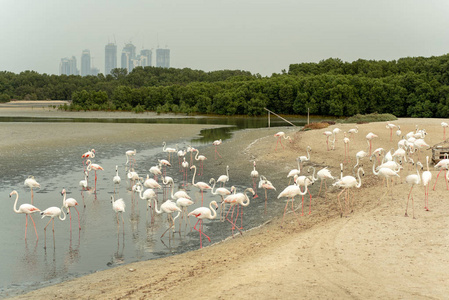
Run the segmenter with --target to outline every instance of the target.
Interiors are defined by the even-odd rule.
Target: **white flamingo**
[[[204,190],[211,189],[213,189],[207,183],[199,181],[196,183],[194,182],[196,173],[196,166],[194,165],[189,169],[194,169],[194,174],[192,178],[192,185],[198,188],[201,192],[201,203],[203,206],[203,194]]]
[[[15,213],[22,214],[26,214],[25,238],[26,241],[27,232],[27,230],[28,216],[29,216],[31,220],[32,220],[36,235],[37,240],[38,240],[38,236],[36,228],[35,223],[32,217],[32,214],[36,212],[40,212],[40,210],[34,206],[30,204],[24,204],[20,205],[19,209],[17,209],[18,196],[18,192],[14,189],[9,195],[9,197],[12,197],[12,195],[16,195],[15,203],[14,204],[13,209]]]
[[[303,193],[295,181],[294,184],[288,186],[279,194],[277,198],[279,199],[283,197],[287,197],[286,207],[285,205],[284,212],[281,227],[283,226],[285,216],[288,204],[289,204],[291,198],[291,208],[297,220],[299,225],[300,225],[299,217],[297,215],[293,206],[294,198],[295,196],[299,195],[304,196],[308,191],[307,184]]]
[[[292,140],[290,136],[286,136],[285,132],[284,132],[280,131],[282,132],[278,132],[273,136],[277,138],[277,141],[275,151],[277,151],[277,144],[278,146],[279,142],[284,150],[284,147],[282,143],[282,138],[289,140],[291,143],[292,141]]]
[[[75,207],[79,204],[78,203],[74,198],[70,198],[66,199],[66,191],[64,188],[61,192],[61,194],[63,197],[63,207],[65,207],[69,214],[70,220],[70,231],[72,227],[71,224],[71,207],[72,207],[77,211],[78,217],[79,226],[79,230],[81,230],[80,221],[80,215],[78,209]]]
[[[40,190],[40,184],[35,180],[34,176],[30,175],[24,182],[24,185],[30,188],[31,192],[31,204],[33,204],[33,200],[34,196],[33,192],[33,188],[39,188]]]
[[[414,202],[413,195],[411,195],[413,187],[416,185],[419,185],[421,182],[421,177],[418,168],[418,166],[420,166],[422,170],[423,166],[421,163],[422,162],[417,162],[415,166],[416,166],[416,174],[411,174],[406,177],[406,181],[411,187],[408,197],[405,213],[405,216],[408,217],[407,211],[410,198],[411,197],[412,198],[413,218],[414,219],[415,218],[414,213]]]
[[[429,170],[429,156],[426,156],[426,160],[427,170],[422,173],[422,183],[424,187],[425,191],[425,207],[426,211],[429,211],[428,198],[429,189],[430,185],[430,182],[432,178],[432,175],[430,171]]]
[[[340,197],[342,193],[346,191],[345,200],[345,206],[347,211],[350,206],[352,207],[351,213],[353,211],[354,199],[354,194],[352,198],[353,198],[352,205],[351,204],[349,192],[351,188],[360,188],[362,183],[360,175],[360,171],[364,176],[364,171],[362,167],[358,168],[357,172],[358,182],[355,177],[348,175],[343,177],[343,164],[340,164],[341,170],[341,178],[334,183],[333,186],[340,187],[344,189],[339,193],[337,197],[340,208],[341,213],[340,215],[342,218],[343,214],[343,208],[340,201]]]
[[[224,187],[226,182],[230,181],[229,180],[229,167],[227,164],[226,169],[226,175],[221,175],[217,180],[217,182],[221,182],[222,183],[222,187]]]
[[[193,216],[197,218],[198,220],[196,224],[194,225],[194,229],[199,232],[200,236],[200,248],[202,248],[202,235],[204,235],[209,241],[210,242],[211,241],[210,237],[206,235],[203,231],[203,220],[206,219],[211,219],[209,220],[215,219],[217,215],[216,210],[217,208],[218,210],[218,205],[216,201],[212,201],[209,205],[209,208],[205,207],[200,207],[194,210],[187,215],[189,216]],[[198,230],[196,227],[199,221],[200,225],[200,227]],[[211,207],[214,205],[215,206],[215,210]]]

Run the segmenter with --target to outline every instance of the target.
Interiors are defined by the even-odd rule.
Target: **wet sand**
[[[415,219],[404,216],[406,202],[410,187],[405,183],[395,185],[392,195],[378,201],[385,190],[381,180],[372,174],[372,165],[365,159],[363,166],[365,170],[361,188],[354,191],[355,199],[354,211],[341,218],[336,198],[340,190],[331,187],[326,198],[313,195],[311,215],[300,216],[300,226],[292,212],[288,214],[281,228],[282,213],[261,227],[199,250],[161,259],[130,264],[78,278],[16,297],[20,299],[76,298],[81,299],[190,299],[292,299],[397,298],[416,299],[432,298],[445,299],[449,293],[448,277],[449,245],[447,230],[449,223],[449,204],[444,182],[440,176],[436,191],[430,191],[430,211],[424,211],[424,187],[414,187]],[[258,172],[273,181],[286,183],[269,194],[269,201],[279,201],[276,196],[289,184],[286,175],[290,169],[296,168],[295,157],[306,154],[306,146],[312,146],[310,165],[327,166],[337,178],[340,172],[339,164],[344,158],[343,134],[339,134],[335,151],[327,151],[323,131],[338,127],[333,125],[328,129],[301,132],[291,127],[282,129],[294,139],[292,143],[284,142],[285,148],[275,151],[276,139],[272,136],[281,128],[237,131],[233,138],[219,146],[223,157],[233,157],[228,163],[231,167],[241,165],[238,172],[251,172],[251,159],[256,159]],[[359,125],[359,131],[350,142],[351,163],[343,175],[350,175],[356,151],[366,150],[366,134],[371,131],[380,136],[373,141],[373,148],[382,147],[386,149],[397,147],[398,138],[394,135],[393,142],[389,142],[389,131],[383,122]],[[401,119],[393,123],[400,125],[404,134],[415,129],[415,123],[427,130],[426,142],[431,145],[442,141],[443,130],[438,119]],[[111,143],[133,139],[134,135],[109,131],[99,125]],[[25,139],[18,132],[8,140],[9,148]],[[80,137],[88,138],[92,134],[81,130],[73,140]],[[53,141],[54,135],[34,142],[43,144]],[[353,123],[337,126],[346,131],[354,127]],[[433,186],[437,172],[431,166]],[[401,179],[414,172],[401,171]],[[196,125],[188,125],[193,126],[186,136],[197,130]],[[431,150],[425,150],[420,156],[431,155]],[[214,155],[211,146],[204,155]],[[409,216],[413,212],[410,203]],[[296,198],[295,207],[300,203]]]

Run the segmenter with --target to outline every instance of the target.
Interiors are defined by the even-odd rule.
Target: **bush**
[[[319,129],[327,128],[329,125],[329,123],[325,122],[312,122],[312,123],[305,125],[302,130],[306,130]]]
[[[358,124],[364,123],[375,122],[392,121],[397,120],[397,117],[391,114],[385,113],[387,114],[370,113],[372,114],[367,114],[363,115],[357,114],[351,117],[345,118],[346,119],[337,120],[338,123],[360,123]]]

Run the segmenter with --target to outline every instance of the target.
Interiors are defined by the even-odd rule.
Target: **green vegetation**
[[[362,115],[358,114],[344,119],[338,120],[336,121],[339,123],[366,123],[372,122],[393,121],[398,119],[393,115],[388,113],[384,114],[373,113],[371,114]]]
[[[274,74],[269,78],[239,70],[226,70],[209,72],[187,69],[166,69],[151,67],[138,67],[129,74],[123,69],[114,69],[111,75],[85,76],[49,75],[28,71],[17,74],[9,72],[0,72],[0,103],[12,99],[37,99],[72,100],[72,104],[60,108],[68,110],[123,110],[136,112],[153,111],[160,113],[170,112],[190,114],[194,113],[228,115],[258,115],[265,114],[264,107],[281,114],[306,114],[309,107],[311,114],[341,117],[359,114],[388,113],[400,117],[449,117],[449,55],[434,57],[402,58],[396,61],[378,61],[358,60],[351,63],[332,58],[315,63],[290,64],[288,73]]]

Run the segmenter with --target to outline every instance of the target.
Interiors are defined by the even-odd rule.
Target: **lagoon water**
[[[0,157],[3,171],[0,175],[0,193],[3,205],[0,215],[2,227],[0,234],[1,246],[0,267],[0,297],[6,297],[93,272],[132,262],[159,258],[200,248],[198,231],[183,231],[179,234],[178,221],[173,239],[169,239],[168,232],[161,240],[160,235],[166,230],[168,224],[165,215],[156,215],[151,224],[151,213],[147,213],[147,202],[131,192],[129,182],[126,177],[125,152],[131,149],[137,149],[136,161],[136,171],[145,178],[150,167],[156,165],[158,159],[167,159],[167,154],[163,152],[160,143],[151,142],[151,137],[146,137],[145,142],[123,145],[118,143],[115,147],[97,145],[95,161],[106,169],[98,172],[97,191],[82,191],[78,184],[83,178],[83,165],[80,157],[90,146],[90,141],[75,147],[67,147],[61,143],[61,149],[36,149],[29,158],[17,157],[6,160]],[[68,215],[65,221],[55,220],[55,241],[49,224],[45,240],[43,228],[49,220],[37,214],[33,215],[40,239],[37,242],[31,221],[28,225],[27,240],[24,240],[25,215],[15,214],[12,209],[14,200],[7,197],[12,190],[17,190],[19,194],[18,206],[24,203],[30,203],[30,190],[22,185],[27,176],[32,174],[41,185],[41,189],[35,190],[34,205],[43,210],[51,206],[61,207],[62,203],[61,189],[65,188],[68,192],[67,196],[77,199],[81,220],[81,231],[78,230],[77,212],[72,208],[72,231]],[[176,141],[179,147],[184,149],[190,144],[201,150],[214,140],[231,138],[232,130],[266,126],[266,120],[257,124],[226,118],[212,124],[237,125],[238,126],[203,130],[200,137]],[[116,216],[112,209],[110,197],[114,194],[114,186],[112,182],[116,164],[119,168],[119,174],[122,180],[117,194],[126,202],[125,224],[117,231]],[[211,237],[212,243],[220,241],[231,235],[229,223],[216,220],[204,222],[204,231]],[[266,221],[270,214],[260,219],[259,214],[264,208],[263,201],[245,208],[244,221],[244,229],[257,226]],[[183,177],[179,171],[177,157],[172,158],[173,166],[166,171],[175,181],[175,192],[180,186]],[[221,170],[212,169],[205,164],[204,176],[194,179],[208,182],[210,177],[224,174],[227,162],[223,162]],[[250,179],[234,177],[229,185],[236,185],[239,191],[251,185]],[[190,210],[201,205],[201,197],[196,188],[189,185],[186,190],[191,197],[198,200]],[[208,192],[204,194],[205,207],[212,200],[220,199]],[[90,171],[89,186],[94,186],[94,172]],[[173,122],[198,122],[198,120],[178,120]],[[161,190],[158,195],[160,206],[163,196]],[[37,121],[22,118],[21,122]],[[191,183],[193,173],[191,171],[188,178]],[[191,218],[192,228],[197,219]],[[304,119],[296,121],[297,125],[303,123]],[[209,243],[203,238],[203,243],[206,247]],[[75,123],[79,120],[63,120]],[[286,123],[276,123],[272,125],[283,125]],[[39,122],[56,120],[38,120]],[[174,143],[166,146],[175,147]]]

